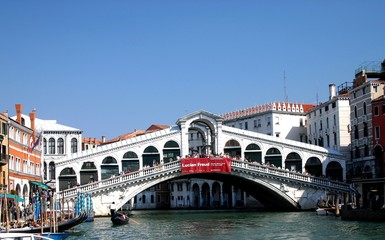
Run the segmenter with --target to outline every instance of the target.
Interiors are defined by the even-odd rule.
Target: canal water
[[[349,221],[344,221],[339,218],[332,216],[319,216],[314,212],[272,212],[240,211],[178,210],[152,210],[150,211],[134,211],[130,223],[122,226],[113,227],[109,218],[96,218],[94,222],[83,223],[75,228],[67,240],[90,239],[121,239],[142,240],[147,239],[158,240],[177,240],[208,239],[212,240],[255,239],[347,239],[351,240],[380,239],[385,239],[385,223],[376,223]]]

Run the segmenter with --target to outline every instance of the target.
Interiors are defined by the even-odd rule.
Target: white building
[[[81,151],[82,137],[82,131],[78,129],[70,127],[60,124],[58,124],[56,120],[44,120],[36,118],[35,121],[35,128],[37,133],[42,134],[41,138],[42,160],[44,162],[43,171],[43,180],[49,184],[50,186],[55,187],[55,163],[68,154],[72,154]],[[31,122],[28,116],[22,114],[22,118],[23,118],[25,122],[25,126],[31,127]],[[16,116],[11,118],[16,119]],[[70,184],[76,184],[75,182]]]
[[[349,130],[350,118],[350,111],[349,96],[348,91],[352,88],[346,83],[339,86],[337,92],[335,84],[329,84],[329,99],[327,102],[319,104],[319,105],[307,112],[307,117],[308,125],[307,129],[308,143],[334,149],[344,154],[348,159],[350,155],[350,134]]]
[[[306,135],[307,137],[306,126],[307,124],[306,113],[316,105],[308,104],[285,103],[279,102],[272,102],[274,103],[251,107],[243,110],[228,113],[221,115],[224,119],[224,125],[260,133],[269,135],[281,138],[303,142],[307,142]]]

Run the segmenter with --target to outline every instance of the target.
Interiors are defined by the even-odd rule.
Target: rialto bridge
[[[199,178],[212,179],[223,183],[232,184],[253,196],[268,208],[289,210],[314,208],[317,201],[326,192],[347,193],[351,190],[349,186],[341,182],[345,177],[345,161],[342,155],[332,150],[304,143],[288,140],[222,125],[222,117],[203,111],[198,111],[181,118],[176,122],[176,126],[113,143],[104,145],[62,158],[55,163],[56,189],[61,192],[65,199],[75,198],[78,191],[92,193],[95,211],[97,215],[108,215],[108,206],[114,201],[119,208],[142,191],[165,181],[182,178]],[[215,173],[183,174],[181,170],[181,159],[196,154],[210,156],[226,155],[231,157],[231,172]],[[189,138],[192,133],[200,135],[199,141]],[[220,193],[219,198],[223,200]]]

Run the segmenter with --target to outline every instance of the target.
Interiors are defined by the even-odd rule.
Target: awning
[[[47,185],[41,182],[33,181],[29,181],[30,184],[33,184],[41,188],[46,190],[50,190],[52,188]]]
[[[8,194],[6,195],[7,199],[7,200],[11,200],[19,202],[24,202],[24,199],[20,197],[17,195],[12,194]],[[4,193],[1,193],[0,196],[1,199],[3,200],[5,196]]]

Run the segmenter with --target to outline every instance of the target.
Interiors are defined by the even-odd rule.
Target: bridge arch
[[[117,160],[113,157],[112,156],[108,156],[103,159],[103,160],[100,167],[101,169],[101,180],[107,179],[111,177],[116,176],[119,174],[119,168]]]
[[[157,164],[160,164],[160,154],[158,149],[154,146],[150,145],[145,148],[142,154],[143,162],[142,168],[143,167],[152,167]]]
[[[249,161],[250,162],[255,162],[262,163],[262,151],[259,145],[255,143],[251,143],[247,145],[244,152],[244,156],[245,160]]]
[[[313,176],[318,177],[322,176],[322,164],[320,159],[316,157],[309,157],[311,158],[307,159],[305,166],[305,172]]]
[[[58,176],[59,182],[59,189],[62,190],[71,188],[77,185],[77,179],[76,174],[73,168],[71,167],[66,167],[68,168],[64,168],[60,173],[59,178]]]
[[[326,176],[330,178],[331,180],[335,180],[342,181],[343,179],[343,169],[339,162],[335,161],[331,161],[327,164],[326,169]]]
[[[290,152],[286,157],[284,164],[285,164],[285,169],[289,169],[289,170],[298,172],[302,172],[302,159],[300,155],[296,152]]]
[[[90,183],[96,181],[98,181],[98,172],[97,168],[94,163],[95,162],[89,161],[83,163],[80,172],[80,184],[82,185]]]
[[[278,148],[274,147],[270,147],[267,151],[265,157],[265,163],[268,164],[273,165],[276,167],[282,167],[282,156],[281,152]]]
[[[124,153],[124,154],[121,161],[122,163],[122,171],[126,173],[137,171],[140,169],[140,160],[137,154],[133,151],[128,151]]]
[[[169,140],[164,144],[163,151],[163,163],[167,163],[171,161],[173,161],[177,159],[177,157],[180,157],[180,148],[179,144],[175,141],[173,140]]]
[[[240,159],[242,155],[242,150],[241,145],[238,140],[233,139],[229,139],[225,144],[224,149],[224,153],[229,155],[229,156],[233,158]]]

